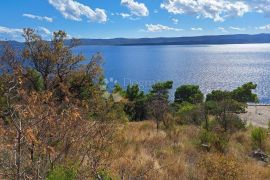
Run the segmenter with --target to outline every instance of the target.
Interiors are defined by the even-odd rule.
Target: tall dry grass
[[[270,166],[259,162],[249,156],[252,149],[250,134],[250,130],[239,131],[230,136],[228,145],[226,152],[222,153],[212,150],[209,153],[198,146],[198,138],[201,127],[189,125],[183,126],[177,126],[169,130],[161,130],[157,131],[154,123],[149,120],[144,122],[136,122],[128,123],[123,127],[122,142],[116,147],[121,148],[122,153],[114,161],[111,172],[116,179],[132,179],[175,180],[217,179],[217,180],[224,179],[270,179]]]

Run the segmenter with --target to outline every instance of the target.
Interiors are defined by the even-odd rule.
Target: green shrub
[[[205,144],[209,145],[213,142],[215,134],[209,131],[203,130],[202,130],[199,135],[199,138],[200,144]]]
[[[208,122],[208,129],[211,131],[213,131],[221,128],[219,122],[215,119],[210,119]],[[204,121],[202,124],[202,126],[205,130],[206,129],[206,125]]]
[[[47,180],[75,180],[76,178],[76,171],[72,168],[68,168],[60,166],[59,166],[55,168],[51,171],[46,179]]]
[[[217,134],[216,137],[213,142],[213,146],[214,146],[216,150],[222,153],[224,153],[226,150],[228,146],[229,139],[227,134],[225,133],[219,133],[221,134]]]
[[[40,91],[42,91],[44,88],[44,80],[41,75],[38,71],[33,69],[29,69],[27,73],[27,74],[32,81],[34,86],[35,90]]]
[[[228,122],[230,124],[228,125],[230,130],[233,132],[240,131],[238,130],[245,129],[246,125],[246,124],[239,116],[235,115],[234,114]]]
[[[184,124],[191,124],[200,125],[203,118],[202,117],[202,113],[200,111],[199,106],[186,102],[183,102],[180,106],[178,111],[177,114],[181,119],[181,123]]]
[[[112,180],[112,179],[109,173],[105,170],[102,170],[98,172],[96,179],[108,180]]]
[[[203,145],[207,145],[209,149],[214,149],[219,152],[224,153],[226,150],[228,143],[229,140],[227,134],[223,133],[217,133],[210,131],[202,130],[200,134],[199,133],[199,138],[200,146]]]
[[[254,147],[254,148],[258,148],[263,149],[265,144],[266,137],[266,133],[264,129],[262,128],[254,128],[256,129],[252,130],[251,135],[252,140]]]

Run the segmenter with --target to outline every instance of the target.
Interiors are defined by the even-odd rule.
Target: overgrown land
[[[169,101],[169,92],[173,85],[172,81],[162,82],[153,84],[152,89],[146,94],[139,89],[138,85],[130,85],[124,90],[120,85],[116,85],[112,92],[106,92],[102,68],[103,59],[100,54],[95,54],[85,66],[82,62],[86,59],[81,55],[73,55],[71,49],[78,43],[75,39],[68,45],[64,44],[67,35],[64,31],[55,32],[52,41],[45,41],[31,29],[24,29],[25,46],[23,50],[16,50],[6,44],[3,49],[0,64],[0,179],[39,179],[58,180],[91,179],[107,180],[114,179],[184,179],[196,180],[207,179],[270,179],[269,156],[270,152],[269,129],[248,126],[239,118],[239,114],[244,112],[248,102],[258,102],[257,95],[251,92],[257,87],[251,82],[231,91],[216,90],[204,96],[197,85],[183,85],[176,90],[173,102]]]

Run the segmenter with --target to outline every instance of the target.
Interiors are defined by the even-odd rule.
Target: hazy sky
[[[135,38],[139,37],[184,36],[209,35],[226,34],[247,34],[266,33],[270,32],[270,0],[171,0],[2,0],[0,8],[0,39],[22,40],[21,34],[22,28],[29,27],[36,29],[44,38],[49,39],[53,31],[60,30],[65,30],[70,36],[78,38],[111,38],[120,37]]]

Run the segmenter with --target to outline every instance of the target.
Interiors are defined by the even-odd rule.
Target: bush
[[[266,133],[264,129],[262,128],[254,128],[256,129],[252,130],[251,135],[252,140],[254,147],[254,148],[258,148],[263,149],[265,144],[266,137]]]
[[[44,81],[41,75],[38,71],[33,69],[29,69],[27,73],[28,78],[31,79],[32,82],[34,86],[34,89],[37,91],[42,91],[44,88]]]
[[[98,172],[96,179],[108,180],[112,180],[112,179],[109,174],[106,170],[102,170]]]
[[[200,125],[203,118],[202,117],[202,113],[200,111],[199,106],[186,102],[183,102],[180,106],[178,111],[177,113],[181,118],[182,124],[191,124]]]
[[[227,135],[228,134],[222,133],[217,133],[209,131],[203,130],[202,131],[199,135],[199,138],[200,146],[205,145],[207,145],[208,150],[211,150],[209,149],[213,148],[217,151],[223,153],[225,152],[228,144],[229,139]]]
[[[55,168],[51,171],[46,179],[47,180],[75,180],[76,178],[76,171],[72,168],[68,168],[60,166],[59,166]]]
[[[209,131],[204,130],[203,129],[199,135],[199,138],[200,144],[206,144],[210,145],[213,141],[215,137],[214,138],[215,134]]]
[[[235,132],[242,129],[245,129],[246,125],[246,124],[240,117],[236,115],[232,115],[232,116],[228,122],[230,124],[228,125],[230,130],[233,132]]]

